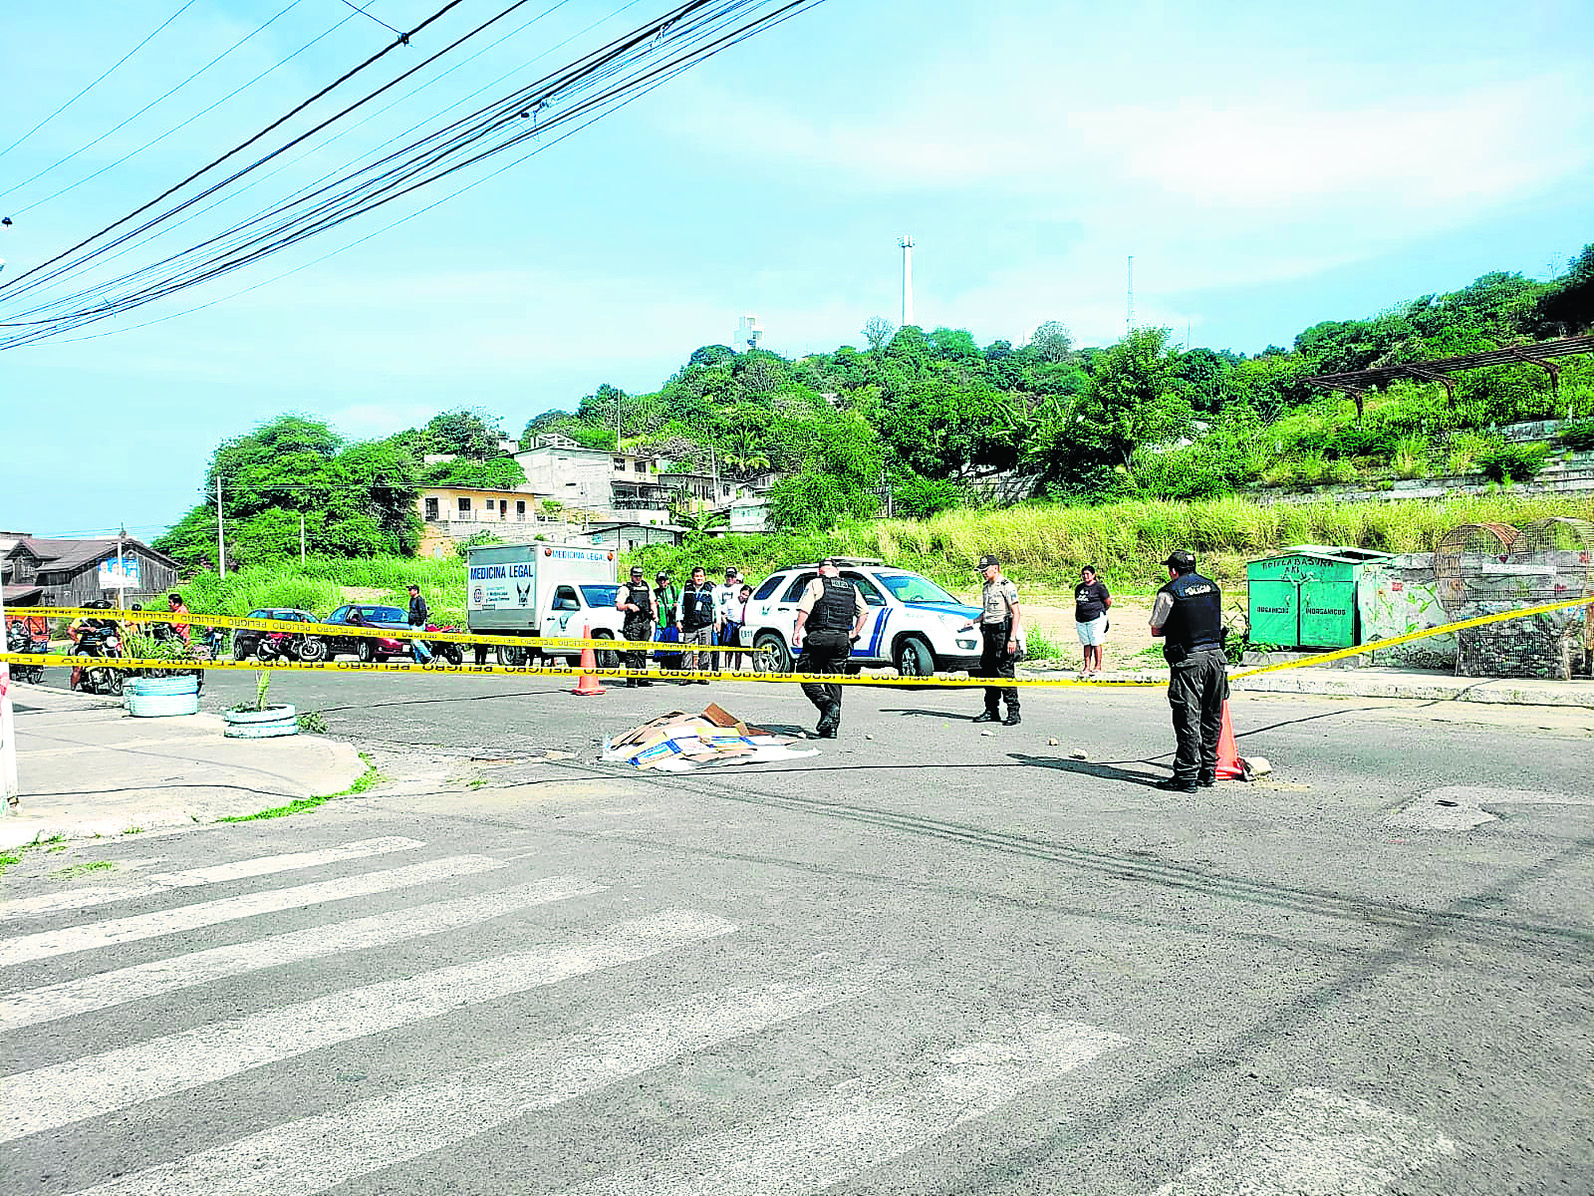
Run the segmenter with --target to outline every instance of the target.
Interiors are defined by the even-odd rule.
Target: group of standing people
[[[694,673],[712,669],[712,646],[737,646],[747,603],[753,593],[734,566],[726,569],[724,584],[711,584],[703,567],[694,567],[685,588],[674,586],[668,572],[659,571],[650,587],[640,566],[632,566],[628,581],[619,586],[615,606],[624,613],[621,630],[624,640],[649,641],[657,634],[659,639],[681,645],[681,669]],[[644,650],[624,653],[625,666],[638,670],[645,669],[647,654]],[[648,678],[627,677],[628,687],[651,685]],[[706,679],[697,678],[687,683],[707,684]]]

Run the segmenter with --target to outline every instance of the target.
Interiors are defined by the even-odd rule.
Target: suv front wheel
[[[934,675],[935,667],[933,654],[928,644],[918,636],[907,636],[899,642],[894,653],[894,663],[899,675],[903,677],[928,677]]]
[[[754,641],[754,646],[757,651],[753,659],[755,669],[760,672],[769,673],[789,673],[793,671],[794,663],[791,653],[786,644],[779,634],[771,631],[766,631],[759,634]]]

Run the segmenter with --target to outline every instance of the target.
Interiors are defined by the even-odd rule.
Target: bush
[[[948,479],[931,479],[915,476],[895,487],[892,500],[902,516],[909,518],[928,518],[943,511],[954,509],[961,504],[962,494],[956,483]]]
[[[1560,442],[1575,451],[1585,451],[1594,449],[1594,418],[1585,418],[1566,423],[1560,430],[1557,437]]]
[[[1527,444],[1506,444],[1482,454],[1476,460],[1477,468],[1492,481],[1527,481],[1538,475],[1544,467],[1549,451],[1549,445],[1542,443]]]

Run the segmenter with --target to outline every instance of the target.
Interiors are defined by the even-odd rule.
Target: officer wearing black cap
[[[1195,572],[1196,558],[1183,549],[1172,552],[1165,562],[1171,580],[1158,591],[1151,614],[1151,635],[1164,639],[1163,654],[1170,666],[1169,699],[1177,744],[1173,776],[1156,784],[1159,789],[1190,793],[1215,784],[1218,741],[1221,729],[1223,704],[1229,697],[1220,586]]]
[[[978,569],[985,581],[981,597],[982,613],[978,620],[982,636],[981,660],[975,675],[995,679],[1014,680],[1018,647],[1022,637],[1021,616],[1016,587],[1001,574],[998,560],[993,554],[980,557]],[[1016,686],[985,686],[984,693],[984,712],[971,721],[978,722],[1001,722],[1008,727],[1021,723],[1019,695]],[[1008,715],[1003,719],[999,711],[1005,700]],[[972,620],[962,628],[967,631],[976,625]]]
[[[618,587],[615,607],[623,612],[622,637],[628,641],[645,642],[651,639],[655,618],[654,594],[646,582],[643,568],[634,565],[630,570],[628,584]],[[630,669],[644,671],[646,667],[646,652],[638,650],[624,653],[624,663]],[[652,685],[649,679],[630,676],[626,680],[627,688]]]
[[[839,575],[837,558],[825,558],[819,565],[819,575],[806,586],[800,599],[792,643],[801,651],[794,669],[800,673],[841,673],[850,657],[853,642],[857,639],[868,616],[868,608],[855,583]],[[842,686],[832,683],[804,682],[800,688],[821,714],[815,733],[821,738],[836,738],[841,712]]]

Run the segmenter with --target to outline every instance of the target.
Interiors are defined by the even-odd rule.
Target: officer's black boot
[[[1203,788],[1215,786],[1215,773],[1209,773],[1203,772],[1198,775],[1196,782],[1197,786]]]
[[[998,722],[1001,718],[999,709],[987,708],[984,712],[971,720],[972,722],[977,723]]]
[[[816,728],[816,735],[820,738],[836,738],[839,728],[841,709],[839,703],[830,703],[823,710],[818,724]]]
[[[1003,726],[1015,726],[1021,724],[1021,719],[1019,709],[1016,705],[1008,706],[1007,716],[1003,721]]]

